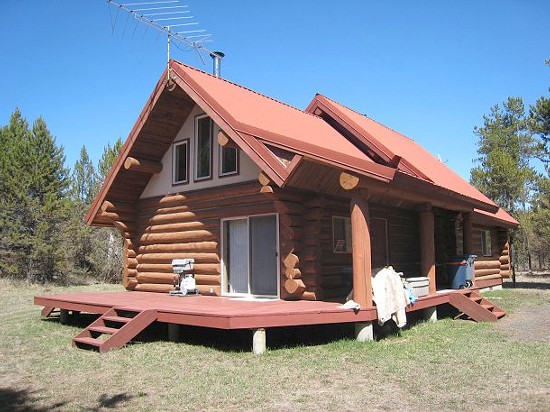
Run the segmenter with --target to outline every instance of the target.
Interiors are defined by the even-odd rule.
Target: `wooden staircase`
[[[111,308],[77,335],[73,339],[73,346],[85,349],[97,349],[100,353],[113,349],[122,347],[157,319],[157,310],[151,310],[135,311],[116,308]]]
[[[466,317],[477,322],[494,322],[506,315],[505,311],[497,306],[487,299],[483,298],[477,291],[469,290],[462,290],[452,294],[449,297],[449,303],[462,312],[458,317]]]

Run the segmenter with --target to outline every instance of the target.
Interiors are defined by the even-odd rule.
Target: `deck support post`
[[[424,209],[420,211],[420,240],[421,258],[420,267],[422,276],[428,277],[429,281],[429,294],[436,294],[435,260],[435,247],[434,232],[435,230],[434,215],[431,205],[426,205]]]
[[[424,320],[428,322],[435,322],[438,320],[437,313],[437,307],[435,306],[433,307],[431,307],[424,309],[424,314],[423,312],[424,318]]]
[[[469,254],[473,253],[473,234],[472,215],[471,211],[463,214],[463,254]]]
[[[69,323],[69,311],[65,309],[60,309],[60,323],[64,325]]]
[[[352,249],[353,273],[353,299],[363,308],[367,308],[372,307],[372,287],[371,278],[372,274],[371,259],[371,240],[369,224],[369,214],[368,193],[365,188],[353,191],[350,203],[351,215]]]
[[[372,320],[368,322],[355,322],[355,336],[357,341],[362,342],[374,341],[374,336],[373,325]]]
[[[181,327],[179,324],[169,323],[168,326],[168,338],[170,342],[178,342],[180,338]]]
[[[266,349],[266,332],[264,328],[253,329],[253,353],[256,355],[261,355],[265,353]]]

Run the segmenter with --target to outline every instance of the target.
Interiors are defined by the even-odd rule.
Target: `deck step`
[[[119,316],[117,315],[108,315],[110,316],[105,316],[102,318],[106,321],[116,322],[121,323],[126,323],[130,322],[133,318]]]
[[[455,318],[468,318],[477,322],[494,322],[506,315],[505,311],[497,306],[487,299],[480,295],[477,291],[470,290],[468,291],[458,291],[449,296],[449,303],[462,312]]]
[[[91,331],[100,333],[105,334],[109,334],[111,335],[119,331],[121,329],[117,328],[113,328],[105,326],[90,326],[87,328]]]
[[[123,311],[115,308],[111,308],[73,338],[73,344],[78,347],[82,344],[95,347],[101,352],[121,347],[125,345],[157,319],[157,310],[144,310],[136,313],[135,317],[125,317],[120,315]],[[108,321],[123,324],[120,328],[108,327],[105,322],[110,322]],[[98,333],[108,335],[106,339],[98,339],[93,336]]]
[[[99,348],[103,341],[95,338],[89,337],[75,337],[73,340],[75,343],[87,345]]]

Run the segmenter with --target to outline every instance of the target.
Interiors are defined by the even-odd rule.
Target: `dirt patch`
[[[514,340],[530,342],[550,342],[550,303],[538,306],[524,308],[517,312],[507,316],[499,321],[497,325],[497,329],[510,335]]]

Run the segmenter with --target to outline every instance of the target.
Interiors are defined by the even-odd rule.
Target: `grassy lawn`
[[[401,333],[369,344],[355,342],[351,336],[326,341],[322,339],[308,346],[276,346],[260,357],[254,356],[242,341],[243,333],[215,333],[210,336],[217,344],[204,346],[201,342],[205,335],[200,329],[189,329],[179,344],[164,340],[164,330],[159,327],[155,338],[104,354],[71,348],[71,340],[82,328],[83,324],[61,325],[56,321],[40,319],[40,307],[34,307],[32,299],[35,294],[93,290],[121,290],[118,286],[106,285],[67,288],[18,285],[0,280],[0,410],[52,410],[86,411],[118,409],[134,411],[169,410],[395,410],[548,410],[550,403],[550,344],[548,340],[531,341],[507,332],[506,321],[522,328],[522,312],[534,307],[548,308],[545,316],[550,317],[550,279],[543,277],[532,283],[521,283],[522,289],[507,289],[486,295],[510,314],[496,325],[444,319],[434,323],[421,323]],[[293,334],[274,331],[267,338],[280,343]],[[300,333],[326,334],[326,330],[311,328]],[[529,318],[525,318],[525,332],[529,333]]]

